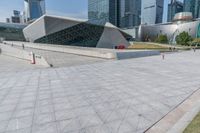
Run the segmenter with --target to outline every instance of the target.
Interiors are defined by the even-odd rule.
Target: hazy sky
[[[70,17],[81,18],[87,18],[87,1],[89,0],[46,0],[46,5],[47,13],[50,14],[66,16]],[[24,7],[24,5],[23,0],[0,0],[0,20],[1,22],[5,22],[5,18],[9,17],[12,15],[12,11],[15,9],[18,10],[23,11]],[[165,2],[164,19],[166,22],[167,10],[167,5],[169,0],[164,0]]]

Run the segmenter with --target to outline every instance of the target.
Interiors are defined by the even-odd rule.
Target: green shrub
[[[192,46],[200,46],[200,38],[196,38],[190,43],[191,45]]]
[[[156,39],[155,42],[160,43],[168,43],[168,39],[166,35],[161,35],[163,34],[159,35]]]
[[[184,32],[186,31],[183,32],[176,36],[176,43],[180,45],[189,46],[191,41],[192,41],[192,37],[187,33],[189,32]]]

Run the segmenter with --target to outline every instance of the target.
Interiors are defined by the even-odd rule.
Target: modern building
[[[25,20],[27,22],[35,20],[45,14],[46,10],[45,12],[45,0],[24,0],[25,12],[24,10]]]
[[[131,28],[135,26],[139,26],[141,22],[141,0],[121,0],[119,4],[120,9],[119,10],[120,14],[119,12],[119,23],[120,21],[119,26],[121,28]]]
[[[118,27],[123,28],[128,28],[136,26],[139,26],[141,22],[141,0],[89,0],[88,3],[88,17],[90,21],[98,21],[103,23],[108,22],[109,22]]]
[[[153,24],[162,23],[163,17],[164,4],[164,0],[141,0],[142,2],[141,17],[141,24]]]
[[[200,0],[184,0],[184,11],[187,12],[192,12],[193,16],[193,18],[199,18],[200,16]]]
[[[22,17],[21,13],[19,12],[21,11],[13,10],[13,16],[9,17],[11,18],[6,18],[6,22],[9,23],[23,23],[21,19]]]
[[[127,34],[115,26],[110,23],[107,22],[103,24],[99,25],[100,24],[91,23],[91,21],[75,19],[63,17],[47,15],[45,15],[40,18],[26,27],[23,31],[25,36],[26,40],[31,42],[40,43],[52,44],[65,45],[77,46],[88,47],[109,48],[113,48],[113,47],[121,45],[128,46],[129,44],[127,40],[131,38],[131,36]]]
[[[155,40],[160,34],[167,35],[168,39],[170,44],[176,44],[176,42],[175,40],[177,35],[184,31],[187,32],[194,38],[200,37],[200,20],[196,19],[193,20],[192,13],[190,12],[182,12],[176,14],[173,20],[173,22],[160,24],[150,25],[141,25],[138,32],[138,40],[143,41],[150,41],[154,42]]]
[[[19,17],[21,13],[20,11],[14,10],[13,11],[14,16]]]
[[[4,40],[15,41],[25,41],[25,39],[23,33],[23,27],[24,29],[27,25],[22,24],[6,23],[1,23],[0,21],[0,40]]]
[[[176,13],[183,12],[183,3],[177,0],[171,0],[170,4],[168,4],[168,22],[171,22],[173,19]]]
[[[119,0],[88,0],[88,17],[90,21],[99,21],[103,23],[108,22],[112,23],[113,25],[118,26],[119,24],[118,16],[119,6]]]

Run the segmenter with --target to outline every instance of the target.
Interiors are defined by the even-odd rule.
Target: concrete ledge
[[[193,94],[176,108],[170,112],[154,125],[144,133],[182,133],[184,130],[192,120],[195,116],[200,110],[200,98],[199,100],[200,94],[200,89],[197,89]]]
[[[193,104],[193,108],[192,106],[191,109],[186,113],[185,114],[170,130],[166,133],[183,133],[183,132],[185,129],[192,121],[199,112],[200,110],[200,98],[198,101]],[[199,91],[195,94],[199,99],[200,95],[200,91]]]
[[[44,44],[34,43],[22,42],[4,41],[4,43],[11,44],[19,46],[22,46],[23,43],[25,46],[26,47],[37,49],[52,51],[73,54],[84,56],[107,59],[117,59],[119,60],[121,59],[136,58],[149,56],[158,55],[161,53],[159,51],[151,50],[120,50],[110,49],[94,48],[90,48],[71,46],[56,45],[48,44]]]
[[[161,53],[159,51],[149,50],[143,50],[141,51],[133,51],[135,52],[131,51],[120,52],[116,52],[116,58],[119,60],[133,58],[137,58],[151,56],[158,55]]]
[[[9,46],[10,45],[1,44],[0,46],[1,50],[1,54],[5,55],[10,56],[21,59],[26,60],[30,62],[31,62],[31,56],[30,52],[24,51],[26,50],[22,50]],[[35,57],[35,61],[37,65],[41,65],[46,67],[50,67],[49,63],[45,60],[45,58],[40,55],[36,54]]]
[[[18,42],[8,41],[4,41],[4,43],[11,44],[19,46],[22,46],[23,43],[25,46],[26,47],[38,49],[51,51],[67,53],[72,54],[81,55],[85,56],[101,58],[108,59],[116,59],[115,54],[112,53],[107,50],[101,49],[103,50],[97,50],[93,48],[86,48],[82,47],[68,46],[57,45],[47,44],[32,43],[24,42]]]

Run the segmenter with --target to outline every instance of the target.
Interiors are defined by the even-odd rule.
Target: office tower
[[[173,19],[176,13],[183,12],[183,3],[179,1],[175,0],[171,0],[170,4],[168,4],[168,22],[171,22]]]
[[[116,26],[123,28],[128,28],[140,25],[141,21],[141,0],[88,0],[88,17],[90,21],[94,21],[99,23],[104,22],[109,22]]]
[[[14,10],[13,11],[13,15],[17,17],[20,17],[20,11]]]
[[[14,10],[13,11],[13,15],[15,16],[11,16],[11,23],[21,23],[20,19],[21,21],[21,18],[20,11]]]
[[[141,23],[144,24],[153,24],[162,23],[163,16],[163,12],[164,0],[142,0],[141,18]]]
[[[27,22],[30,21],[34,20],[40,17],[45,14],[45,0],[24,0],[25,12],[24,10],[25,14],[25,18]]]
[[[193,18],[199,18],[200,16],[200,0],[184,0],[184,11],[187,12],[192,12],[193,16]]]
[[[117,26],[119,25],[118,16],[118,11],[119,5],[118,0],[88,0],[88,17],[90,21],[103,22],[101,23],[108,22],[112,23],[112,24]]]
[[[121,0],[119,4],[120,4],[119,7],[120,7],[119,12],[120,12],[119,15],[120,27],[123,28],[130,28],[135,26],[139,26],[141,22],[141,0]]]
[[[20,13],[20,11],[14,10],[13,11],[13,16],[9,17],[11,18],[6,18],[6,23],[23,23],[21,21],[21,17],[22,17]]]

